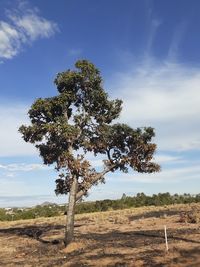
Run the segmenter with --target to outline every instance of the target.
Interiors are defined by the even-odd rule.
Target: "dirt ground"
[[[177,205],[159,208],[155,207],[138,208],[116,211],[78,215],[76,216],[75,233],[75,241],[65,249],[63,242],[65,217],[45,218],[12,222],[0,222],[0,266],[32,266],[36,267],[45,266],[69,266],[73,267],[86,266],[115,266],[119,267],[130,266],[151,266],[156,267],[160,266],[189,267],[200,267],[200,223],[184,223],[179,221],[181,212],[195,209],[200,213],[200,204],[193,204],[189,205]],[[164,227],[166,224],[167,230],[169,251],[167,253],[164,235]]]

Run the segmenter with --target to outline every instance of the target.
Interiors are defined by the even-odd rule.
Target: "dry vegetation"
[[[177,205],[157,208],[159,207],[138,208],[123,210],[89,214],[77,215],[75,229],[76,240],[65,249],[62,241],[64,230],[65,217],[46,218],[11,222],[0,222],[0,266],[72,266],[76,267],[83,266],[151,266],[155,267],[160,266],[172,266],[176,267],[181,266],[200,266],[200,225],[198,217],[200,213],[200,204],[192,204],[188,205]],[[164,225],[167,226],[169,249],[168,253],[165,251]],[[192,216],[195,220],[190,220]]]

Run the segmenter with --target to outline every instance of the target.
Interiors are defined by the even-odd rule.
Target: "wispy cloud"
[[[150,27],[149,34],[147,42],[147,46],[146,48],[145,55],[148,59],[149,54],[151,54],[151,51],[155,37],[158,29],[162,22],[160,21],[162,20],[156,19],[155,18],[150,20]]]
[[[172,60],[176,61],[178,54],[178,50],[181,43],[184,37],[187,27],[187,23],[184,21],[183,21],[179,24],[178,24],[173,33],[172,40],[169,49],[168,53],[168,57],[171,61]]]
[[[181,158],[182,157],[172,156],[168,154],[161,154],[157,155],[156,153],[155,157],[155,161],[159,164],[168,163],[172,164],[170,163],[181,163],[185,161]]]
[[[180,184],[186,181],[190,181],[194,180],[199,181],[200,175],[199,177],[200,168],[199,163],[198,165],[184,166],[171,168],[162,170],[162,172],[153,174],[141,174],[134,172],[135,173],[123,174],[117,173],[114,175],[111,174],[111,178],[117,179],[123,181],[136,182],[148,184],[154,183],[152,184],[168,184],[168,183],[172,185],[176,183]],[[183,185],[180,189],[184,188],[184,186]]]
[[[128,123],[134,127],[151,126],[156,129],[156,141],[160,150],[166,150],[177,151],[195,149],[200,149],[200,139],[199,135],[200,129],[199,119],[200,109],[200,93],[199,89],[200,79],[200,69],[178,64],[174,64],[168,61],[164,62],[157,62],[154,60],[149,60],[148,64],[141,64],[137,66],[133,65],[130,71],[116,74],[113,80],[115,81],[111,87],[115,88],[115,96],[121,96],[124,102],[121,120]]]
[[[18,163],[14,163],[16,164],[10,163],[12,164],[0,164],[0,196],[14,196],[18,195],[19,196],[36,194],[44,194],[53,193],[55,188],[55,178],[57,177],[53,168],[32,163],[33,164]]]
[[[36,40],[40,38],[48,38],[55,34],[58,29],[58,27],[56,23],[52,21],[46,19],[41,16],[36,8],[31,9],[26,7],[23,11],[19,6],[18,10],[10,10],[6,12],[7,17],[6,21],[0,21],[0,57],[1,61],[7,59],[11,59],[18,54],[22,50],[24,45],[29,44]]]
[[[159,28],[162,24],[162,20],[155,14],[154,9],[155,9],[152,1],[146,1],[146,20],[148,32],[147,37],[146,46],[144,54],[145,60],[148,60],[149,56],[150,55],[152,54],[152,50],[155,39]]]
[[[11,171],[15,172],[18,171],[22,172],[21,171],[25,172],[41,170],[49,170],[50,168],[44,165],[35,163],[35,164],[19,163],[14,163],[10,164],[0,164],[0,171],[1,169],[4,170]]]

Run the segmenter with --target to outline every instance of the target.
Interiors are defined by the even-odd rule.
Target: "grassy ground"
[[[153,207],[140,208],[79,215],[76,216],[75,234],[76,238],[74,242],[65,248],[62,240],[64,235],[65,216],[50,218],[44,218],[11,222],[0,222],[0,266],[68,266],[78,267],[81,266],[145,266],[150,267],[167,266],[172,266],[176,267],[181,266],[193,266],[200,267],[200,223],[188,223],[180,222],[180,212],[185,211],[196,210],[200,213],[200,204],[191,204],[189,205],[177,205],[159,208]],[[168,237],[169,251],[166,251],[164,235],[164,225],[166,225]]]

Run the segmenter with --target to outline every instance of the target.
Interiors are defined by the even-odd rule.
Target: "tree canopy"
[[[47,165],[54,164],[58,172],[58,177],[56,180],[56,194],[65,194],[71,192],[73,181],[76,180],[77,184],[75,195],[76,201],[86,194],[91,187],[99,182],[104,181],[104,175],[109,171],[113,172],[117,170],[124,172],[128,172],[129,168],[141,173],[151,173],[160,170],[160,166],[153,161],[153,156],[156,149],[156,144],[152,143],[152,139],[155,135],[153,128],[149,127],[134,129],[125,124],[117,123],[112,122],[119,117],[122,107],[122,100],[116,99],[111,101],[103,87],[102,78],[99,70],[90,62],[86,60],[80,60],[75,63],[75,70],[68,70],[57,74],[54,82],[57,88],[58,95],[54,97],[44,98],[40,98],[35,101],[28,112],[31,124],[28,126],[22,125],[19,129],[25,141],[32,143],[37,147],[44,162]],[[97,172],[86,158],[87,152],[92,153],[96,156],[99,154],[104,155],[104,167],[101,172]]]

